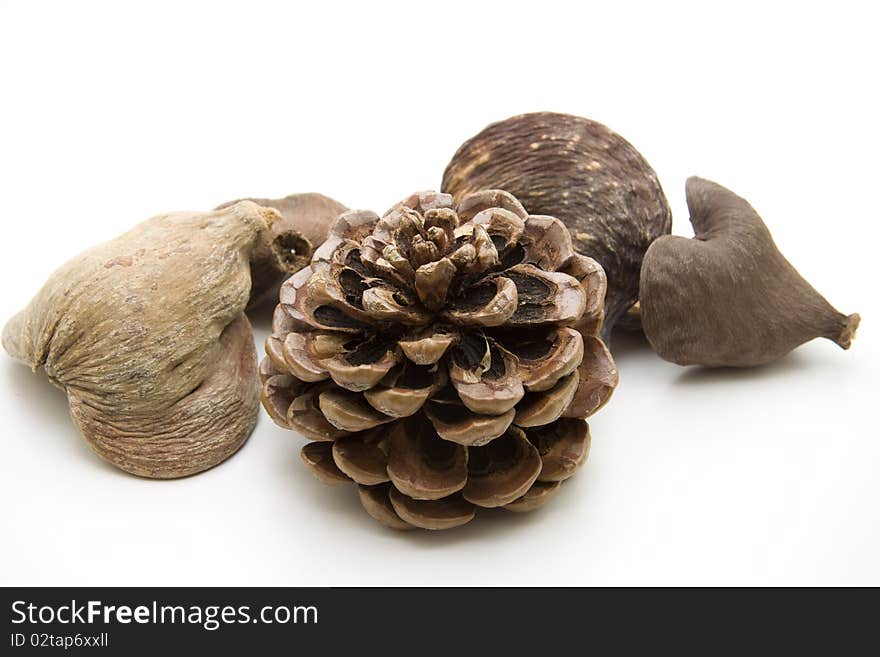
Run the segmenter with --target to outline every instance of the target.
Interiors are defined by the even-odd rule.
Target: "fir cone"
[[[530,216],[511,194],[491,189],[466,196],[455,209],[451,195],[431,192],[412,195],[381,217],[367,211],[342,213],[309,264],[283,284],[261,370],[263,403],[274,421],[313,440],[302,449],[302,459],[319,479],[328,483],[357,483],[364,508],[378,521],[393,528],[445,529],[469,522],[479,506],[525,511],[543,506],[586,459],[591,439],[585,419],[607,401],[617,382],[617,370],[600,338],[606,280],[598,263],[574,252],[568,230],[552,216]]]

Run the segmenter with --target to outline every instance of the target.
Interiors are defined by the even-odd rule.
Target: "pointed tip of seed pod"
[[[22,343],[22,338],[24,322],[24,312],[19,312],[7,321],[2,330],[2,345],[5,350],[12,358],[25,363],[36,369],[38,365],[31,360],[25,352]]]
[[[849,349],[854,338],[860,323],[860,316],[857,312],[846,317],[844,328],[839,335],[834,341],[844,350]]]
[[[275,222],[282,219],[282,215],[274,208],[261,205],[250,199],[243,199],[235,201],[229,202],[215,208],[215,212],[219,213],[222,212],[229,213],[235,216],[251,220],[256,219],[262,223],[260,229],[264,231],[271,227]]]
[[[698,176],[691,176],[686,179],[685,188],[687,194],[690,194],[699,190],[707,188],[719,188],[721,186],[714,182]]]
[[[276,209],[269,207],[258,205],[258,212],[261,217],[266,223],[267,227],[271,228],[274,223],[284,220],[282,214]]]
[[[691,215],[691,222],[698,231],[699,218],[711,212],[723,199],[728,202],[736,200],[746,203],[746,201],[727,188],[713,181],[696,176],[690,176],[685,182],[685,194],[688,209]]]

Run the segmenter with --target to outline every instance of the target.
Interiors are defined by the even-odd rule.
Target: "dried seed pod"
[[[641,314],[641,306],[639,301],[629,308],[625,314],[620,317],[616,325],[617,329],[631,333],[639,333],[643,332]]]
[[[642,259],[650,243],[671,230],[671,212],[656,175],[641,155],[627,141],[603,125],[580,117],[554,113],[523,114],[491,125],[459,147],[445,171],[441,188],[459,200],[480,189],[500,189],[512,193],[531,215],[551,215],[561,220],[571,232],[575,251],[596,260],[605,271],[608,280],[602,336],[607,344],[616,321],[638,298],[639,275]]]
[[[276,422],[315,441],[303,449],[303,460],[322,482],[357,482],[363,508],[386,527],[442,529],[470,522],[477,507],[507,507],[521,512],[542,506],[585,459],[588,434],[584,419],[604,404],[616,384],[617,373],[610,355],[596,334],[601,321],[606,279],[598,263],[573,251],[569,232],[554,217],[529,215],[512,195],[499,190],[467,195],[456,209],[450,195],[427,192],[411,196],[380,218],[366,211],[342,214],[309,266],[283,284],[261,370],[264,406]],[[542,482],[544,466],[556,478]]]
[[[251,256],[251,298],[248,308],[254,308],[268,301],[277,299],[278,286],[286,275],[297,271],[308,264],[315,249],[327,239],[329,229],[337,217],[348,209],[333,199],[317,193],[300,193],[277,199],[250,198],[231,201],[220,205],[215,209],[223,209],[243,200],[254,202],[263,207],[271,207],[280,213],[282,219],[272,223],[268,232],[263,237]]]
[[[641,277],[641,318],[645,334],[655,351],[665,359],[681,365],[732,366],[741,367],[758,365],[774,361],[798,346],[817,337],[826,337],[847,350],[861,318],[856,314],[846,316],[834,309],[792,266],[778,250],[764,222],[746,201],[723,187],[707,180],[691,177],[686,184],[687,201],[696,238],[669,236],[654,241],[645,257]]]
[[[211,213],[180,212],[153,217],[111,241],[87,250],[58,269],[24,310],[9,321],[2,332],[5,351],[35,370],[42,367],[52,382],[66,391],[73,420],[91,448],[107,461],[133,474],[158,478],[180,477],[202,471],[224,460],[240,447],[255,425],[259,407],[255,350],[249,324],[243,313],[250,293],[250,258],[278,215],[276,211],[245,201]],[[274,384],[289,391],[290,377],[275,377]]]

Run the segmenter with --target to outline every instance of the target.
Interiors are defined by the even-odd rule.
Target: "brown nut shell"
[[[504,190],[514,195],[531,215],[550,215],[561,220],[571,232],[575,251],[598,260],[608,276],[608,290],[603,338],[607,342],[615,322],[638,298],[641,262],[650,242],[671,231],[671,212],[655,173],[633,146],[604,125],[581,117],[555,113],[542,112],[515,116],[487,127],[460,147],[444,171],[442,189],[459,201],[467,195],[485,189]]]

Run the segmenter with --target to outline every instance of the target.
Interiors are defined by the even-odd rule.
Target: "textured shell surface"
[[[83,252],[58,269],[21,313],[12,318],[3,329],[3,346],[10,355],[36,370],[42,368],[52,382],[67,392],[71,416],[90,447],[104,459],[133,474],[156,478],[187,476],[214,466],[235,452],[252,432],[259,410],[257,359],[250,326],[244,312],[250,293],[249,259],[271,222],[277,218],[275,211],[246,201],[214,212],[175,212],[148,219],[117,238]]]
[[[487,187],[506,190],[518,198],[530,213],[551,215],[561,220],[571,232],[575,251],[593,258],[604,268],[608,281],[603,339],[608,343],[614,325],[638,299],[641,261],[652,241],[671,232],[672,214],[656,173],[633,145],[605,125],[582,117],[552,112],[536,112],[515,116],[492,124],[462,144],[450,161],[443,176],[442,191],[451,193],[456,200]]]

